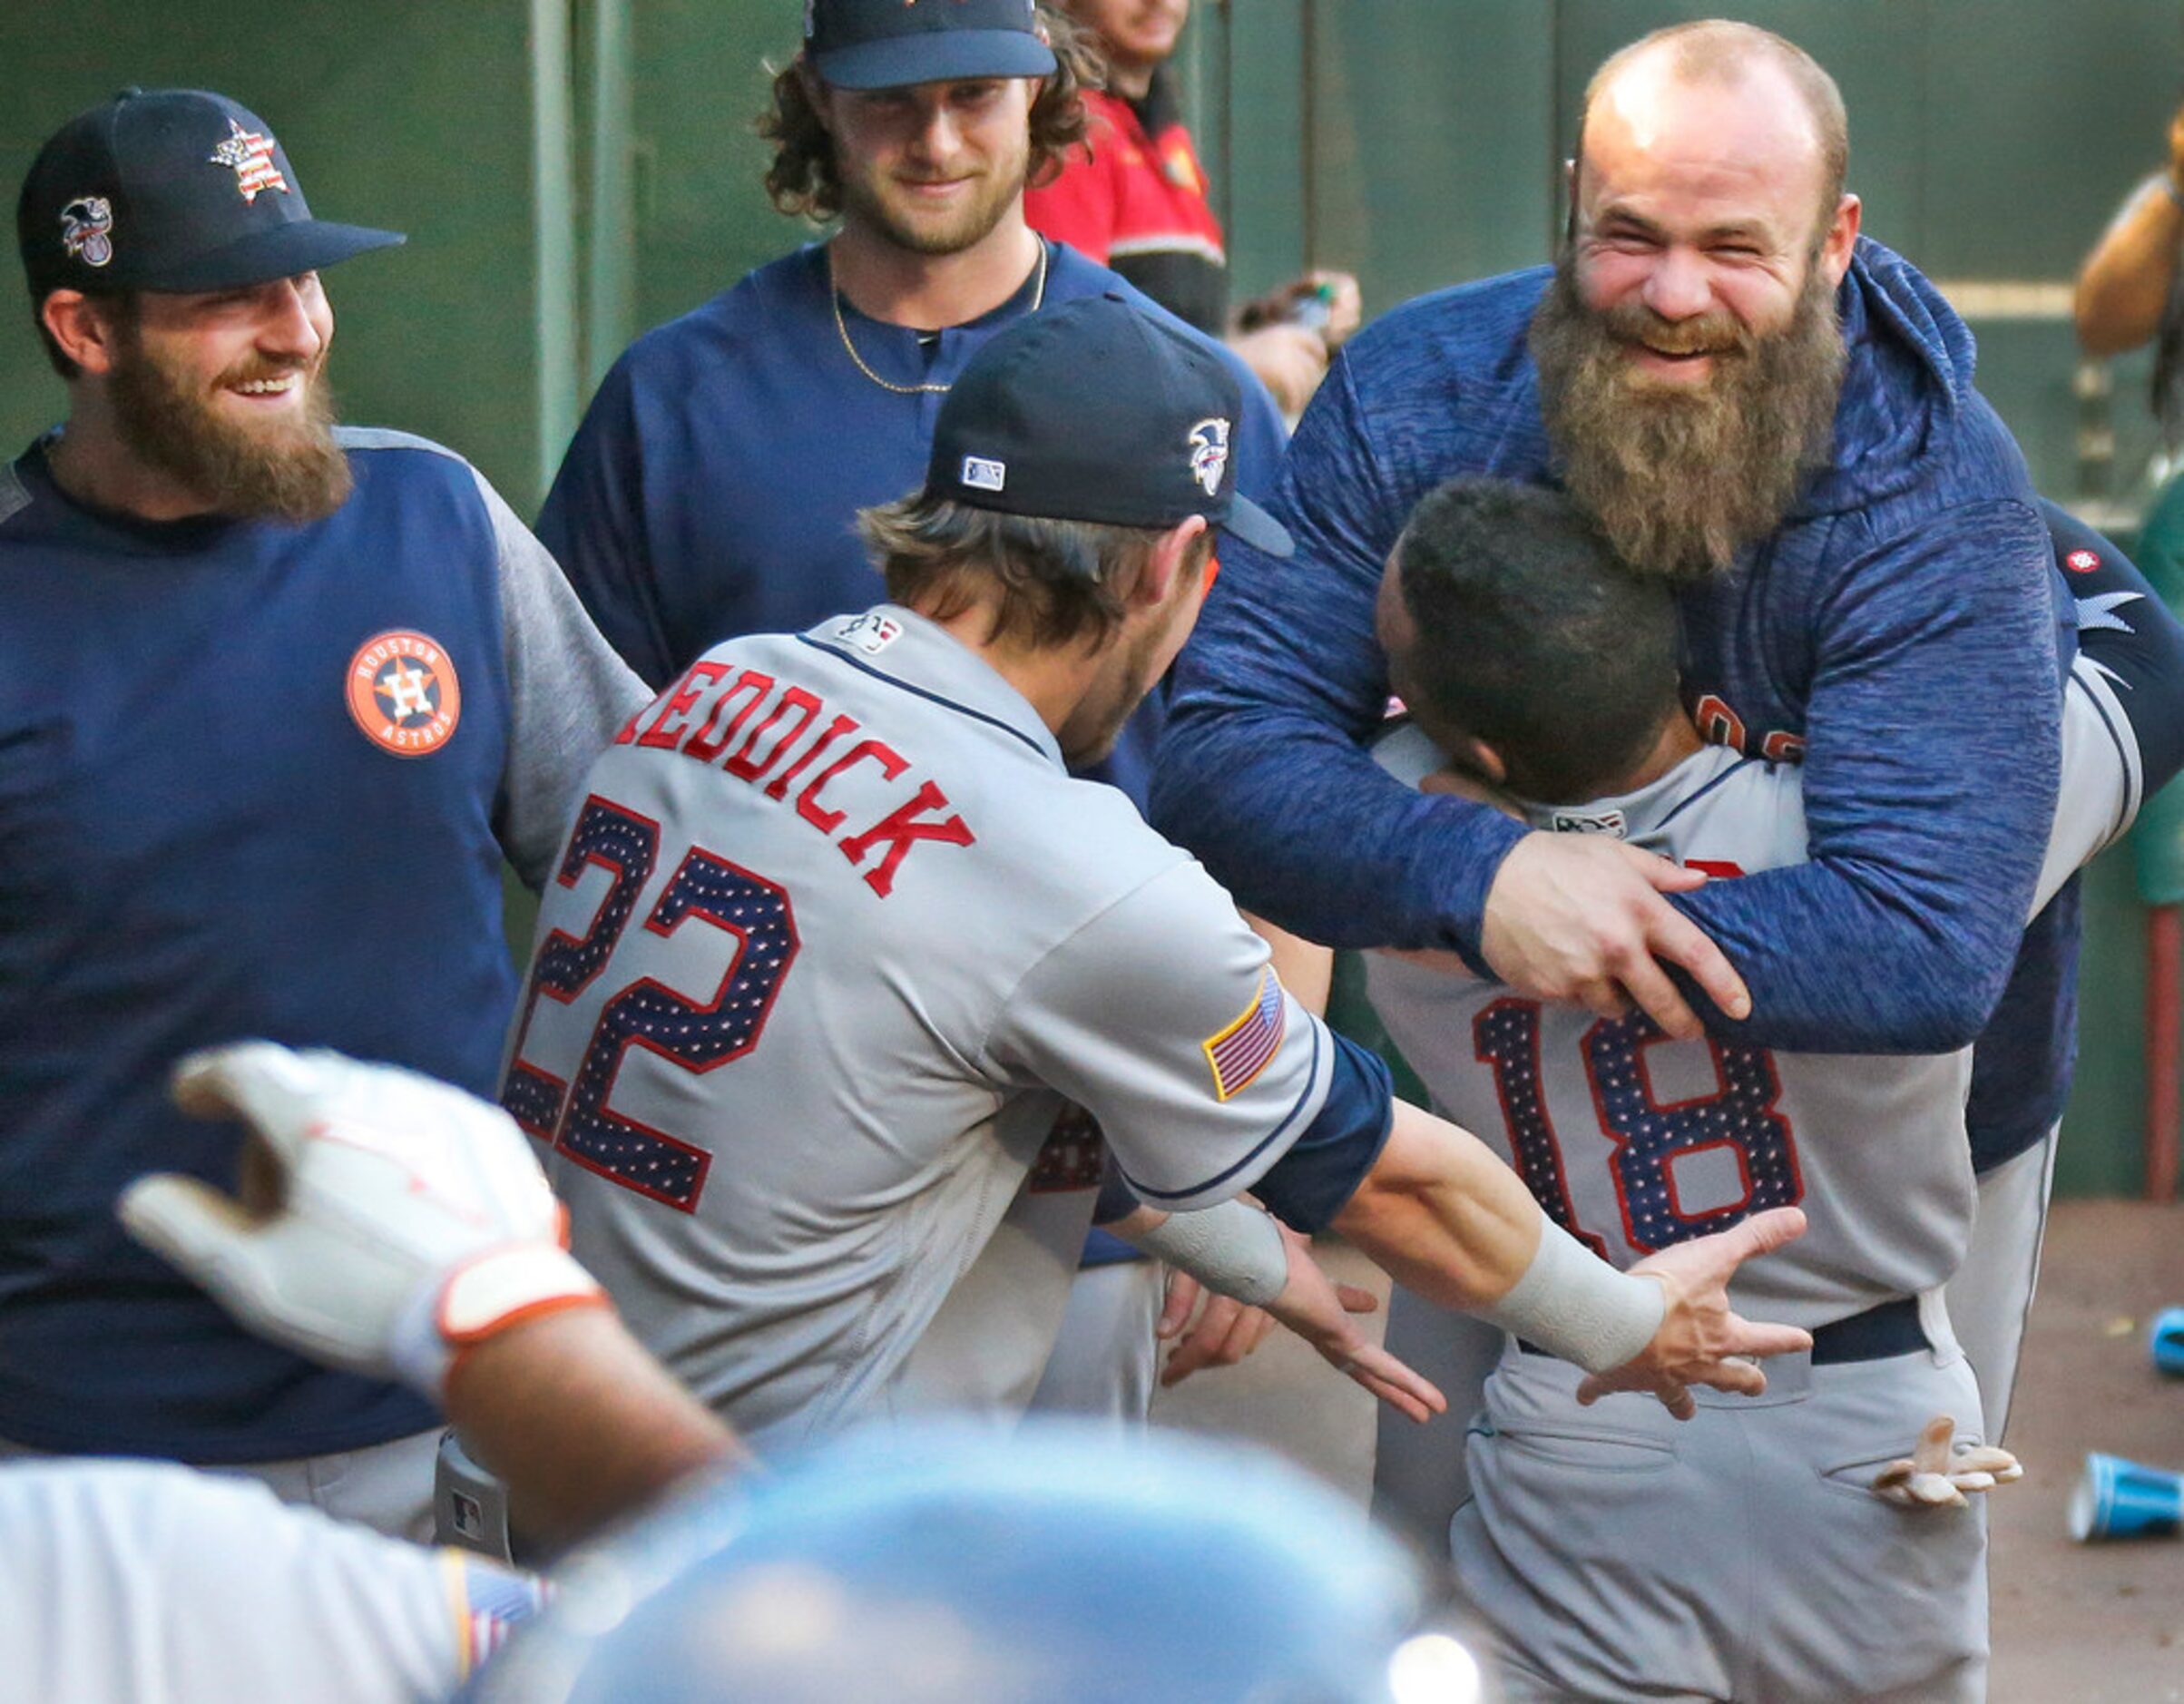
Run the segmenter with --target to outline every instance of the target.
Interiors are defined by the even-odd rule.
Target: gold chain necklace
[[[861,357],[849,336],[841,306],[841,294],[835,283],[830,250],[827,256],[829,299],[835,324],[842,346],[857,370],[874,385],[896,395],[944,395],[952,387],[947,383],[926,382],[912,385],[897,385],[879,376]],[[1049,255],[1048,244],[1040,240],[1036,283],[1029,312],[1036,313],[1042,306],[1047,279]]]

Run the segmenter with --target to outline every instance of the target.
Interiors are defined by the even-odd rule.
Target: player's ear
[[[39,319],[63,354],[86,373],[103,377],[115,365],[117,323],[103,304],[77,290],[63,289],[51,291],[39,305]]]
[[[1194,542],[1208,531],[1208,523],[1202,515],[1190,515],[1153,541],[1131,596],[1132,601],[1147,607],[1163,606],[1170,602],[1181,580],[1189,578],[1188,566],[1194,553]]]
[[[1452,754],[1460,767],[1493,786],[1500,787],[1507,782],[1507,766],[1496,748],[1475,737],[1468,737],[1463,740],[1460,749]]]

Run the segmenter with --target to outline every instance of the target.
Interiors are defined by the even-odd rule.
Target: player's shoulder
[[[1747,757],[1728,747],[1709,746],[1677,765],[1653,797],[1648,816],[1632,841],[1678,861],[1729,876],[1805,861],[1807,838],[1800,765]]]
[[[1536,267],[1430,291],[1376,317],[1345,344],[1342,358],[1352,383],[1366,399],[1437,378],[1445,382],[1513,384],[1531,374],[1526,333],[1552,275],[1552,268]]]
[[[820,245],[807,245],[758,267],[705,301],[638,336],[615,363],[614,373],[622,382],[641,387],[661,384],[679,387],[690,381],[693,365],[702,373],[740,362],[808,361],[811,352],[806,333],[826,301],[826,261]]]
[[[482,473],[460,453],[427,437],[395,428],[345,425],[333,427],[334,440],[348,458],[359,495],[383,510],[390,502],[403,505],[403,519],[415,519],[410,506],[427,502],[446,506],[431,508],[426,513],[491,522],[491,509],[497,497]]]
[[[461,453],[415,433],[407,433],[389,426],[336,426],[333,440],[354,464],[363,455],[393,470],[422,478],[446,478],[457,485],[475,482],[479,473]]]

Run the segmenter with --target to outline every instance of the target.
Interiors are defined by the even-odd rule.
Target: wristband
[[[1132,1235],[1138,1248],[1190,1274],[1212,1290],[1254,1307],[1267,1307],[1278,1298],[1288,1282],[1288,1251],[1278,1225],[1270,1215],[1232,1199],[1203,1210],[1172,1213],[1155,1229]]]
[[[527,1242],[491,1249],[458,1267],[441,1282],[422,1291],[397,1325],[389,1357],[398,1376],[434,1401],[439,1401],[454,1361],[461,1352],[524,1320],[573,1306],[609,1306],[603,1289],[566,1250],[546,1242]]]
[[[1619,1271],[1543,1216],[1540,1244],[1531,1263],[1512,1288],[1490,1307],[1478,1310],[1481,1317],[1592,1373],[1602,1373],[1628,1362],[1644,1351],[1659,1329],[1666,1309],[1666,1293],[1660,1283]]]

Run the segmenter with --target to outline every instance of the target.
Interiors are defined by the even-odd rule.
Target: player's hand
[[[1264,384],[1285,417],[1294,420],[1301,413],[1324,377],[1328,360],[1328,347],[1317,331],[1295,324],[1277,323],[1231,336],[1229,346]]]
[[[1273,1327],[1273,1317],[1265,1310],[1208,1290],[1187,1272],[1170,1270],[1165,1306],[1156,1332],[1161,1341],[1173,1343],[1159,1377],[1162,1388],[1171,1387],[1205,1367],[1238,1365],[1253,1353]]]
[[[1588,1376],[1575,1394],[1582,1405],[1618,1391],[1650,1391],[1680,1420],[1697,1413],[1688,1386],[1699,1385],[1753,1396],[1766,1389],[1765,1375],[1749,1358],[1810,1349],[1811,1335],[1797,1327],[1748,1321],[1729,1309],[1726,1287],[1743,1260],[1780,1248],[1805,1231],[1805,1214],[1793,1207],[1758,1213],[1727,1231],[1673,1245],[1630,1268],[1633,1275],[1651,1278],[1663,1284],[1666,1306],[1660,1327],[1644,1354],[1608,1373]]]
[[[563,1249],[563,1218],[524,1135],[502,1110],[425,1076],[322,1051],[298,1053],[268,1042],[247,1042],[187,1057],[174,1071],[175,1101],[196,1117],[240,1119],[250,1127],[240,1202],[192,1177],[152,1173],[124,1190],[117,1211],[130,1233],[196,1280],[246,1327],[325,1363],[380,1376],[399,1376],[436,1399],[455,1352],[523,1317],[604,1300],[597,1285]]]
[[[1873,1481],[1873,1494],[1895,1506],[1911,1510],[1967,1507],[1967,1497],[2022,1478],[2024,1470],[2013,1454],[1998,1447],[1957,1443],[1952,1416],[1936,1415],[1923,1428],[1911,1457],[1889,1463]]]
[[[1288,1283],[1268,1309],[1278,1321],[1311,1346],[1330,1365],[1374,1396],[1421,1424],[1447,1410],[1446,1398],[1433,1383],[1372,1341],[1358,1328],[1354,1317],[1376,1312],[1378,1303],[1371,1291],[1331,1281],[1312,1253],[1309,1239],[1282,1224],[1281,1230],[1288,1260]]]
[[[1662,895],[1698,888],[1706,877],[1611,837],[1533,831],[1517,843],[1504,858],[1488,892],[1481,941],[1488,965],[1513,988],[1539,999],[1575,1002],[1604,1016],[1622,1015],[1634,1002],[1670,1036],[1690,1039],[1704,1033],[1699,1020],[1658,961],[1665,960],[1685,969],[1716,1004],[1732,1019],[1748,1016],[1751,1003],[1745,984],[1720,951],[1693,922],[1667,903]]]
[[[2184,193],[2184,106],[2179,106],[2169,121],[2168,131],[2168,172],[2169,183],[2177,187],[2179,193]]]

